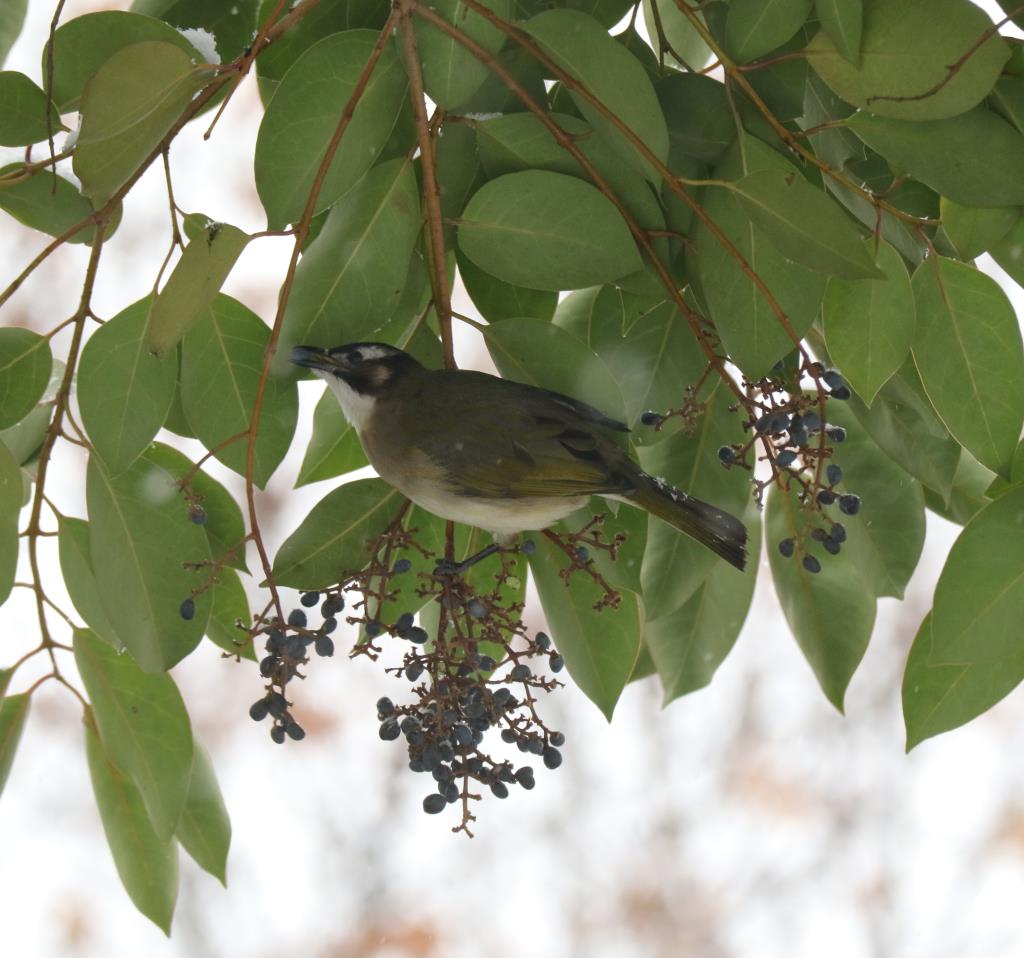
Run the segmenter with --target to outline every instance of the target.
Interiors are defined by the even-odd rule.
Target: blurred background
[[[787,630],[765,564],[745,631],[710,687],[662,709],[655,679],[627,687],[611,725],[573,686],[547,698],[544,714],[568,737],[561,769],[537,772],[537,789],[479,803],[474,839],[450,833],[450,813],[428,818],[420,809],[425,782],[407,771],[402,747],[378,740],[374,701],[399,689],[377,666],[341,655],[313,663],[295,709],[307,740],[279,748],[245,713],[263,685],[253,664],[226,661],[207,643],[175,670],[198,737],[210,749],[234,826],[226,890],[182,855],[180,896],[171,940],[136,912],[120,886],[95,809],[83,753],[80,709],[70,695],[51,682],[39,691],[0,806],[0,952],[25,958],[303,956],[326,958],[640,956],[686,958],[889,958],[993,958],[1024,954],[1024,771],[1014,758],[1024,746],[1024,696],[1017,692],[969,727],[926,742],[906,756],[899,695],[902,666],[957,528],[931,515],[924,555],[903,603],[883,598],[871,646],[849,689],[845,718],[828,705]],[[253,183],[251,157],[261,110],[252,80],[244,85],[206,144],[202,120],[184,131],[171,154],[178,205],[254,232],[266,226]],[[155,168],[130,192],[121,227],[103,257],[94,308],[108,317],[147,293],[169,240],[163,174]],[[67,246],[47,261],[4,309],[3,322],[46,331],[75,310],[88,251]],[[293,489],[320,383],[301,386],[302,414],[293,450],[258,501],[268,544],[273,550],[333,483]],[[249,246],[224,288],[269,321],[291,249],[291,240],[264,239]],[[25,590],[16,590],[1,617],[0,662],[8,663],[35,643],[36,617]],[[56,500],[68,514],[84,515],[83,458],[64,443],[51,473]],[[6,64],[35,78],[53,4],[32,1],[27,26]],[[7,283],[46,242],[5,218],[0,240],[1,283]],[[459,329],[460,365],[491,368],[478,338]],[[68,1],[61,19],[129,4]],[[55,548],[46,550],[48,590],[63,599]],[[242,480],[213,463],[211,471],[238,494]],[[535,601],[526,612],[530,628],[543,627]],[[22,690],[36,676],[26,667],[11,690]],[[174,438],[188,454],[200,455],[199,445]],[[474,314],[462,290],[455,308]],[[1022,316],[1020,291],[1005,281]]]

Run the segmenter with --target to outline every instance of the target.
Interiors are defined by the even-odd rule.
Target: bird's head
[[[402,350],[388,344],[376,342],[356,342],[330,348],[311,346],[295,346],[291,354],[291,363],[311,370],[332,385],[340,380],[358,395],[365,397],[379,397],[388,391],[400,377],[420,366],[417,360]]]

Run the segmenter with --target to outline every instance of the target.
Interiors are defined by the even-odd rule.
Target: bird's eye
[[[362,353],[357,349],[353,349],[349,354],[349,358],[350,362],[355,363],[361,363],[363,358]]]

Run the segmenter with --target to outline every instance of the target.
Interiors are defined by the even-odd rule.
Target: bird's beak
[[[324,371],[333,371],[339,369],[339,363],[322,347],[300,345],[293,347],[290,358],[291,363],[301,367]]]

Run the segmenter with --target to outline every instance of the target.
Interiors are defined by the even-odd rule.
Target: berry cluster
[[[270,733],[274,743],[282,744],[287,737],[297,741],[305,737],[305,732],[289,711],[289,703],[284,694],[286,685],[295,677],[303,678],[298,668],[308,662],[310,649],[320,657],[332,657],[336,648],[330,636],[338,626],[337,616],[344,608],[345,604],[340,592],[329,592],[322,601],[320,592],[311,591],[301,594],[300,603],[308,610],[319,605],[322,622],[316,630],[309,627],[308,614],[303,608],[292,609],[283,625],[275,617],[256,630],[256,634],[266,634],[265,656],[259,663],[260,674],[268,680],[267,693],[250,707],[249,714],[254,721],[261,721],[269,715],[273,720]]]

